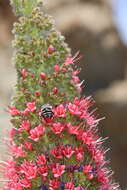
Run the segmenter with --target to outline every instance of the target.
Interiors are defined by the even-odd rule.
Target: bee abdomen
[[[44,118],[52,118],[54,114],[52,110],[52,107],[49,105],[44,105],[43,107],[42,105],[41,116]]]

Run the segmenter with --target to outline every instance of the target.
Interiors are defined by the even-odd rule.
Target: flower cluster
[[[10,150],[12,155],[12,159],[4,163],[5,175],[8,179],[6,186],[6,190],[93,190],[119,190],[119,188],[112,180],[112,172],[106,166],[105,154],[106,150],[102,146],[104,139],[98,137],[97,130],[97,126],[100,120],[93,111],[90,110],[95,101],[90,97],[81,98],[82,84],[78,76],[80,71],[76,68],[75,63],[81,59],[78,51],[73,58],[68,48],[60,34],[55,30],[50,18],[41,12],[39,1],[35,0],[17,1],[11,0],[17,12],[24,16],[15,25],[14,32],[16,36],[14,43],[17,50],[15,58],[15,62],[18,75],[18,81],[16,87],[16,94],[14,98],[12,106],[8,107],[8,111],[12,117],[11,122],[13,126],[9,133],[10,139]]]
[[[14,131],[11,136],[11,151],[15,159],[24,158],[19,165],[13,162],[7,163],[8,167],[6,172],[11,182],[8,183],[9,189],[11,186],[14,190],[27,188],[31,190],[35,180],[39,181],[40,185],[40,189],[44,190],[47,189],[52,190],[59,189],[72,190],[91,189],[95,186],[99,189],[107,188],[109,190],[113,190],[118,189],[114,185],[110,183],[111,173],[105,166],[106,163],[105,158],[105,152],[102,147],[103,140],[100,138],[98,138],[97,131],[97,125],[99,121],[93,113],[89,111],[94,102],[91,97],[79,98],[76,97],[72,102],[68,102],[57,106],[52,109],[54,114],[51,122],[49,123],[40,118],[39,111],[35,111],[38,106],[35,102],[28,102],[24,110],[28,110],[28,113],[25,117],[28,118],[20,121],[18,129],[13,129]],[[29,120],[30,114],[37,116],[40,124],[36,125],[32,125],[32,121]],[[22,145],[17,145],[13,142],[15,134],[18,134],[23,141]],[[20,113],[19,117],[24,118],[24,111],[14,108],[17,110],[15,114]],[[29,161],[29,154],[32,150],[33,160]],[[52,146],[50,146],[46,143],[51,140]],[[11,112],[12,116],[14,116],[14,112]],[[48,153],[46,150],[46,146],[48,147]],[[25,140],[23,138],[25,132]],[[89,188],[87,188],[87,184],[89,184]]]

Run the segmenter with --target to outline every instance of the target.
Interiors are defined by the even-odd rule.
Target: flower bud
[[[35,94],[38,98],[41,94],[41,92],[39,91],[35,91]]]
[[[52,54],[55,50],[55,49],[51,44],[48,48],[48,54]]]
[[[46,78],[46,74],[42,72],[41,73],[40,75],[41,79],[45,80]]]
[[[57,63],[54,67],[55,72],[59,72],[60,71],[60,67]]]
[[[56,88],[53,88],[53,93],[56,94],[58,93],[58,88],[54,87]]]
[[[65,93],[61,93],[62,98],[64,95],[65,97]]]

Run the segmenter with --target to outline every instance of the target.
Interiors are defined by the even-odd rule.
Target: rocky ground
[[[109,136],[110,138],[108,145],[111,146],[111,151],[110,155],[111,159],[111,164],[116,173],[116,178],[121,184],[124,189],[127,185],[126,179],[127,173],[126,166],[127,152],[127,142],[126,138],[127,128],[127,121],[126,117],[127,109],[127,81],[126,77],[127,53],[127,49],[122,43],[114,26],[110,8],[109,7],[108,1],[100,0],[45,0],[47,10],[55,19],[57,28],[66,36],[66,40],[72,48],[72,52],[74,53],[79,49],[84,57],[81,64],[82,71],[81,78],[85,79],[86,91],[87,94],[92,93],[95,97],[97,101],[97,105],[101,113],[106,116],[105,121],[101,122],[103,136]],[[6,107],[10,102],[11,97],[16,80],[16,75],[15,70],[11,63],[12,52],[11,45],[11,38],[12,40],[11,32],[12,24],[16,18],[13,15],[9,6],[8,0],[1,0],[0,3],[0,133],[2,138],[6,131],[10,126],[9,117],[6,111]],[[0,155],[1,159],[6,155],[3,151]],[[0,141],[0,148],[1,146],[1,140]]]

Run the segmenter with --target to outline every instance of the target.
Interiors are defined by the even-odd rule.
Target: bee
[[[44,104],[43,106],[42,104],[40,116],[44,118],[46,121],[51,120],[54,114],[52,110],[52,106],[48,104]]]

